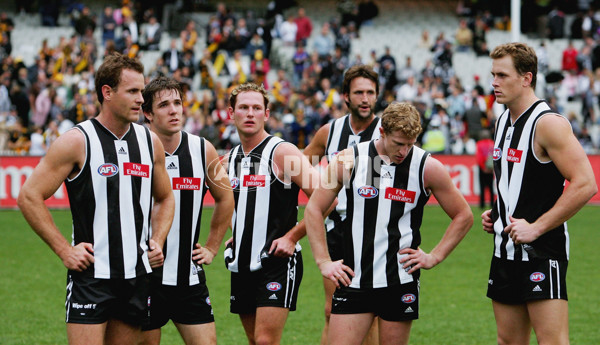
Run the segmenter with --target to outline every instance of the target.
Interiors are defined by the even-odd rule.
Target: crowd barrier
[[[39,162],[42,157],[30,156],[0,156],[0,209],[13,209],[17,208],[17,198],[22,185],[28,176],[30,176],[34,168]],[[463,195],[470,204],[475,205],[479,204],[479,194],[478,171],[474,156],[466,155],[436,155],[435,158],[439,159],[447,168],[453,181]],[[64,183],[51,198],[46,201],[48,207],[57,209],[69,207],[66,189]],[[588,156],[594,171],[597,183],[600,187],[600,155],[591,155]],[[205,205],[214,205],[214,201],[209,192],[205,199]],[[595,204],[600,204],[600,192],[591,199],[590,203]],[[305,205],[307,201],[306,196],[301,192],[299,200],[300,205]],[[436,203],[433,197],[429,203]]]

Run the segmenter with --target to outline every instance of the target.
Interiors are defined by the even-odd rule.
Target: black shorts
[[[332,303],[332,314],[351,314],[372,313],[384,320],[389,321],[406,321],[418,319],[419,309],[419,291],[420,287],[419,280],[412,282],[385,288],[367,289],[359,289],[346,287],[338,289],[334,292]]]
[[[231,273],[231,285],[230,308],[231,313],[240,314],[251,314],[255,313],[257,307],[277,307],[286,308],[292,311],[296,310],[296,304],[299,288],[303,274],[303,265],[301,252],[296,252],[291,258],[282,258],[272,257],[262,261],[262,267],[259,271],[251,272]]]
[[[150,281],[149,274],[130,279],[98,279],[70,271],[67,277],[66,314],[66,323],[100,324],[112,319],[118,319],[135,326],[141,326],[147,323]]]
[[[150,315],[148,324],[143,326],[143,330],[149,330],[161,328],[170,320],[177,323],[190,325],[201,324],[215,322],[208,289],[205,283],[201,283],[190,286],[175,286],[163,285],[159,279],[152,279],[150,298]]]
[[[550,299],[562,299],[567,300],[566,276],[568,263],[569,262],[549,259],[536,259],[528,261],[519,261],[507,260],[494,257],[492,259],[488,284],[487,296],[493,300],[507,304],[522,304],[528,301]]]
[[[330,257],[332,261],[336,261],[342,259],[344,254],[343,247],[343,229],[340,224],[335,224],[337,225],[326,233],[327,244]]]

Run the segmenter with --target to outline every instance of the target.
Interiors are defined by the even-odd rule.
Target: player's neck
[[[267,138],[270,135],[264,130],[261,131],[253,135],[249,136],[240,135],[240,140],[242,148],[244,152],[244,154],[248,154],[250,152]]]
[[[164,146],[164,150],[170,155],[171,155],[176,151],[180,144],[181,140],[181,131],[179,131],[175,133],[168,133],[170,134],[155,132]]]
[[[540,100],[536,96],[532,89],[530,89],[525,92],[519,97],[514,99],[513,101],[506,105],[510,112],[511,119],[513,123],[528,109],[537,101]]]
[[[369,126],[375,118],[374,114],[371,114],[371,116],[367,118],[364,118],[359,116],[353,115],[351,112],[350,117],[350,126],[352,129],[354,133],[359,133],[363,131],[369,127]]]
[[[122,120],[122,119],[107,113],[105,111],[101,111],[95,119],[101,124],[115,136],[120,139],[128,132],[130,128],[131,122]]]

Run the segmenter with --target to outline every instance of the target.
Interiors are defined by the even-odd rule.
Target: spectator
[[[298,10],[298,14],[295,20],[297,27],[296,39],[296,43],[301,42],[305,47],[307,42],[307,41],[310,36],[312,32],[312,23],[310,18],[306,16],[305,9],[301,7]]]
[[[171,39],[170,49],[164,52],[162,56],[165,64],[169,69],[171,73],[177,69],[181,67],[181,63],[183,58],[183,54],[177,48],[177,40]]]
[[[470,50],[473,45],[473,33],[470,28],[469,28],[465,19],[461,19],[459,22],[459,26],[455,33],[455,38],[457,46],[457,52],[466,52]]]
[[[256,31],[252,36],[248,43],[246,47],[246,55],[250,56],[254,56],[256,51],[256,50],[260,50],[264,53],[266,50],[266,45],[264,41],[261,37]]]
[[[228,60],[227,65],[228,70],[231,77],[237,79],[240,84],[246,83],[251,73],[250,68],[250,63],[247,58],[243,56],[241,50],[235,50],[233,57]]]
[[[84,6],[79,17],[75,22],[74,26],[75,30],[80,36],[84,35],[87,28],[91,28],[93,33],[96,27],[95,19],[91,15],[89,7]]]
[[[20,155],[24,155],[28,153],[31,144],[28,131],[26,127],[24,127],[22,121],[18,118],[13,127],[9,131],[9,139],[7,145],[7,149],[11,150]]]
[[[320,60],[326,60],[328,56],[332,53],[335,43],[334,38],[331,36],[329,23],[324,23],[321,29],[320,34],[315,37],[313,41],[313,48],[318,54]]]
[[[401,102],[411,102],[415,100],[419,91],[415,82],[415,76],[409,76],[405,83],[400,86],[396,94],[396,101]]]
[[[279,34],[284,45],[287,46],[294,46],[296,39],[298,28],[293,15],[289,14],[286,21],[282,23],[279,29]]]
[[[559,10],[558,6],[555,6],[548,14],[547,24],[548,36],[550,40],[563,38],[564,36],[565,16],[563,12]]]
[[[155,16],[151,16],[142,34],[145,41],[145,45],[143,46],[145,50],[158,51],[160,47],[160,42],[162,35],[162,28],[160,24]]]
[[[259,85],[262,84],[266,90],[269,86],[267,75],[270,70],[270,63],[269,59],[265,58],[263,54],[263,50],[255,50],[254,57],[251,62],[250,66],[250,70],[253,76],[255,83]]]
[[[113,13],[113,8],[110,6],[105,6],[102,17],[102,39],[103,45],[107,45],[106,44],[108,40],[115,40],[116,21],[115,21]]]
[[[579,69],[577,63],[577,57],[578,53],[577,49],[573,45],[573,41],[569,39],[568,46],[563,50],[562,59],[562,71],[573,71],[578,72]]]
[[[410,77],[416,77],[417,75],[417,71],[412,65],[412,59],[410,55],[407,55],[405,59],[405,65],[401,68],[400,68],[398,72],[399,82],[401,83],[405,83],[408,79]]]
[[[479,172],[478,172],[480,200],[479,204],[480,208],[485,209],[485,192],[487,188],[490,197],[489,202],[490,208],[493,207],[494,198],[493,181],[494,177],[493,168],[493,158],[494,142],[491,138],[491,134],[489,130],[482,130],[479,135],[480,139],[476,144],[476,152],[475,156]]]
[[[198,36],[197,32],[195,28],[195,20],[189,20],[186,24],[184,30],[182,30],[180,34],[180,38],[182,43],[182,50],[184,53],[189,51],[194,55],[194,47],[196,43]]]
[[[45,155],[47,148],[44,141],[43,132],[43,128],[39,126],[34,126],[32,131],[30,135],[30,142],[29,155],[37,156],[41,156]]]
[[[351,44],[352,42],[351,37],[346,26],[341,26],[336,39],[335,42],[335,46],[336,48],[340,48],[342,55],[347,58],[349,57],[351,50]]]

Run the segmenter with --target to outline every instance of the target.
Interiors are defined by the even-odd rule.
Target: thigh
[[[71,345],[104,345],[104,338],[106,330],[107,323],[93,324],[87,324],[67,323],[67,331],[68,343]]]
[[[381,345],[393,344],[404,345],[408,344],[412,322],[412,320],[406,321],[387,321],[380,318],[379,325],[379,337]]]
[[[217,345],[215,323],[213,322],[201,324],[194,324],[192,325],[176,323],[175,321],[175,325],[177,328],[186,345]]]
[[[507,304],[496,301],[492,301],[495,319],[496,320],[498,344],[529,344],[531,329],[531,324],[528,313],[527,307],[523,304]]]
[[[281,339],[284,327],[289,313],[289,309],[278,307],[258,307],[256,313],[254,338],[257,344],[279,344]]]
[[[329,279],[324,277],[323,280],[324,285],[325,307],[325,313],[326,319],[328,319],[331,313],[331,308],[333,295],[336,289],[336,287],[334,283]]]
[[[555,300],[545,300],[531,301],[527,303],[527,308],[529,316],[539,344],[568,344],[569,340],[568,311],[568,304],[566,300],[553,299]]]
[[[374,317],[374,313],[359,313],[357,314],[332,314],[330,319],[328,336],[329,344],[334,345],[354,345],[352,344],[360,345],[365,337],[372,324]]]
[[[140,326],[136,326],[128,323],[121,320],[116,319],[112,319],[108,321],[106,329],[105,342],[106,344],[117,345],[124,345],[137,344],[141,338],[142,332]]]

